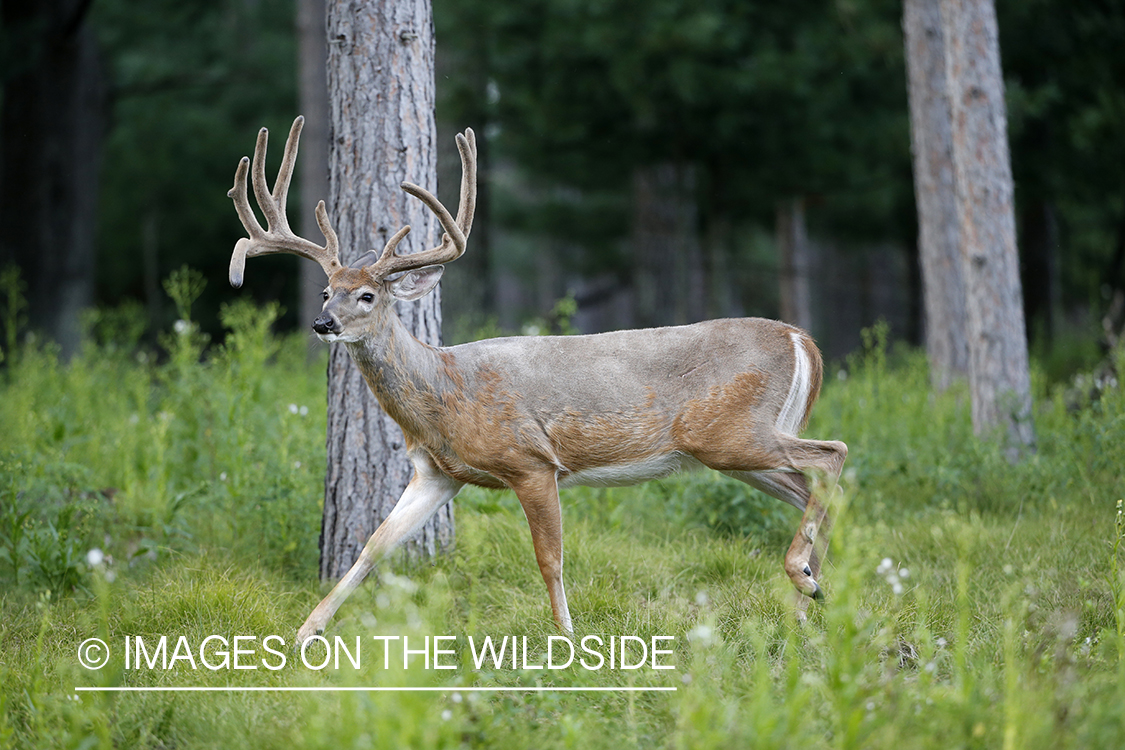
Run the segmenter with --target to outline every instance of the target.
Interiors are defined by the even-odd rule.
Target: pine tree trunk
[[[706,317],[707,291],[703,253],[699,239],[695,171],[689,166],[664,163],[636,169],[633,176],[633,222],[634,284],[637,324],[641,327],[663,326],[696,322]]]
[[[811,332],[813,322],[811,289],[812,251],[808,238],[805,217],[805,206],[803,197],[778,203],[776,213],[776,228],[778,248],[780,256],[780,319]]]
[[[915,192],[919,229],[919,251],[923,285],[926,346],[931,368],[931,381],[936,390],[943,391],[957,378],[968,375],[969,362],[964,282],[961,267],[957,211],[955,200],[950,101],[946,78],[945,44],[941,18],[941,0],[905,0],[903,22],[907,61]]]
[[[301,163],[299,169],[300,211],[299,220],[300,236],[316,238],[320,236],[314,212],[317,202],[328,199],[328,118],[326,14],[325,0],[298,0],[297,16],[299,109],[305,120],[301,145]],[[303,261],[299,262],[298,296],[299,322],[309,337],[310,355],[320,344],[311,331],[311,323],[320,312],[322,305],[321,293],[325,285],[324,273],[316,264]]]
[[[3,113],[0,122],[0,267],[15,263],[28,285],[29,319],[32,326],[58,342],[65,357],[78,351],[81,335],[80,312],[94,303],[96,212],[101,146],[105,123],[105,87],[95,33],[88,22],[89,3],[78,0],[3,0],[0,4],[0,26],[3,30],[5,59],[12,64],[3,83]]]
[[[347,263],[372,248],[381,249],[390,235],[407,223],[414,229],[398,251],[409,252],[437,244],[439,233],[438,221],[419,201],[404,194],[398,185],[406,179],[436,192],[434,49],[433,27],[429,0],[386,0],[361,4],[328,0],[328,82],[330,118],[329,195],[341,249],[341,261]],[[382,412],[343,345],[332,345],[328,375],[328,467],[321,539],[321,577],[338,578],[352,565],[367,539],[392,508],[412,475],[399,427]],[[398,305],[398,314],[407,328],[424,343],[439,344],[441,325],[438,291],[415,303]],[[406,547],[409,556],[432,555],[453,541],[452,505],[446,505]]]
[[[1034,444],[1028,356],[1017,253],[1011,171],[997,23],[992,0],[948,0],[942,4],[942,24],[946,41],[946,75],[950,93],[955,193],[965,287],[969,351],[969,370],[974,431],[979,435],[1001,430],[1009,458],[1014,461]]]

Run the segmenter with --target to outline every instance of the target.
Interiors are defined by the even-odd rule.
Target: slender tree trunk
[[[1053,205],[1048,200],[1033,201],[1021,211],[1021,237],[1023,264],[1021,279],[1023,285],[1025,320],[1033,333],[1044,336],[1048,342],[1053,338],[1055,323],[1055,311],[1060,307],[1057,257],[1058,235],[1057,224]]]
[[[969,361],[964,283],[961,268],[957,211],[955,200],[950,100],[946,77],[945,45],[941,17],[941,0],[905,0],[903,22],[907,61],[915,192],[919,229],[919,252],[923,286],[925,337],[933,387],[942,392],[957,378],[968,375]]]
[[[636,169],[633,181],[633,212],[634,287],[638,326],[646,327],[696,322],[706,317],[707,289],[702,248],[698,236],[695,173],[693,168],[671,163],[666,163]]]
[[[454,121],[442,116],[441,102],[438,108],[439,185],[443,191],[438,197],[446,205],[458,205],[461,167],[454,134],[471,126],[477,132],[477,196],[471,250],[447,267],[441,281],[444,291],[443,317],[462,325],[469,320],[473,326],[483,324],[497,313],[497,291],[492,267],[490,214],[491,204],[491,159],[489,114],[493,107],[489,99],[489,40],[487,35],[474,33],[467,49],[458,50],[439,41],[436,58],[438,80],[458,79],[470,90],[468,96],[461,96],[455,111],[466,120]],[[488,21],[482,18],[479,22],[483,28]]]
[[[955,191],[968,322],[969,370],[974,431],[979,435],[1001,430],[1009,458],[1014,461],[1034,444],[1028,356],[1019,273],[1013,199],[1014,192],[1007,135],[1006,112],[996,16],[992,0],[945,0],[942,5],[942,24],[946,41],[946,76],[950,93]]]
[[[326,12],[325,0],[299,0],[297,12],[299,109],[305,120],[303,132],[299,178],[300,202],[299,232],[305,237],[319,237],[319,231],[315,216],[317,202],[328,199],[328,114]],[[300,323],[308,335],[311,355],[319,343],[311,331],[311,323],[320,312],[322,304],[321,293],[325,285],[323,273],[315,263],[300,262],[298,304]]]
[[[780,319],[811,332],[813,322],[811,287],[812,251],[808,238],[805,217],[805,203],[802,197],[778,203],[776,229],[780,263]]]
[[[79,313],[94,302],[96,204],[101,147],[105,121],[105,89],[95,35],[87,22],[90,0],[3,0],[0,4],[6,59],[14,65],[4,82],[2,119],[0,123],[0,265],[17,264],[28,284],[30,324],[58,342],[65,356],[77,351],[80,341]]]
[[[439,223],[422,203],[400,191],[400,183],[407,179],[435,191],[436,183],[434,104],[434,36],[429,0],[384,0],[362,4],[328,0],[328,86],[330,115],[329,196],[340,241],[342,263],[348,263],[371,248],[381,249],[390,235],[407,223],[414,229],[399,250],[404,253],[437,244]],[[391,510],[412,475],[400,429],[380,408],[342,344],[332,346],[328,375],[328,468],[321,538],[321,576],[336,579],[352,565],[370,534]],[[397,306],[404,326],[424,343],[439,344],[441,325],[438,291],[416,302]],[[433,554],[451,543],[453,532],[452,504],[442,509],[406,547],[412,556]]]
[[[736,293],[736,283],[731,262],[734,228],[730,217],[724,214],[713,215],[708,223],[706,234],[708,269],[707,276],[710,282],[707,316],[712,318],[731,317],[741,317],[745,314]]]

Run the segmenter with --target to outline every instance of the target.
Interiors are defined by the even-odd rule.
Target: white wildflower
[[[714,642],[714,630],[709,624],[700,624],[687,633],[688,640],[692,642],[698,642],[700,645],[707,646]]]

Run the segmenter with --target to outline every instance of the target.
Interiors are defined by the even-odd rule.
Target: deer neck
[[[426,438],[437,434],[442,394],[454,386],[438,349],[423,343],[410,333],[391,308],[369,328],[364,338],[346,344],[349,352],[384,411],[396,421],[408,435],[424,443],[432,442]]]

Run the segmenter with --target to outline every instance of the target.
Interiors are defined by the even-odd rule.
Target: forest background
[[[470,251],[445,275],[445,340],[453,344],[488,330],[550,329],[559,299],[576,329],[587,332],[732,315],[786,316],[808,326],[831,358],[856,349],[862,327],[887,319],[892,337],[920,344],[924,332],[900,4],[889,0],[775,4],[543,0],[519,4],[436,0],[440,196],[448,202],[457,180],[452,133],[469,125],[482,134],[482,198]],[[298,111],[298,73],[318,51],[297,45],[298,6],[290,0],[48,2],[82,60],[71,80],[27,75],[54,42],[13,3],[5,4],[2,68],[8,86],[0,136],[7,164],[40,152],[45,168],[24,172],[32,182],[0,181],[0,264],[21,264],[32,293],[29,321],[75,351],[78,331],[51,317],[67,306],[133,306],[147,318],[150,339],[175,315],[159,282],[185,263],[220,280],[240,227],[226,197],[234,166],[262,124],[282,133]],[[1125,60],[1119,53],[1125,22],[1122,3],[1036,1],[998,4],[1000,39],[1006,88],[1025,309],[1030,339],[1058,377],[1098,356],[1093,340],[1125,277]],[[282,328],[306,328],[299,299],[319,293],[319,281],[301,282],[296,258],[266,259],[248,282],[255,299],[283,303]],[[219,335],[218,309],[235,292],[218,282],[206,288],[196,312],[205,331]],[[28,81],[79,94],[25,107]],[[785,286],[803,282],[812,290],[802,310],[784,310]],[[58,196],[49,217],[29,199],[44,194]],[[28,263],[28,255],[57,257],[58,263]],[[58,148],[58,128],[68,128],[69,146]],[[794,242],[803,243],[800,263],[790,259]]]

